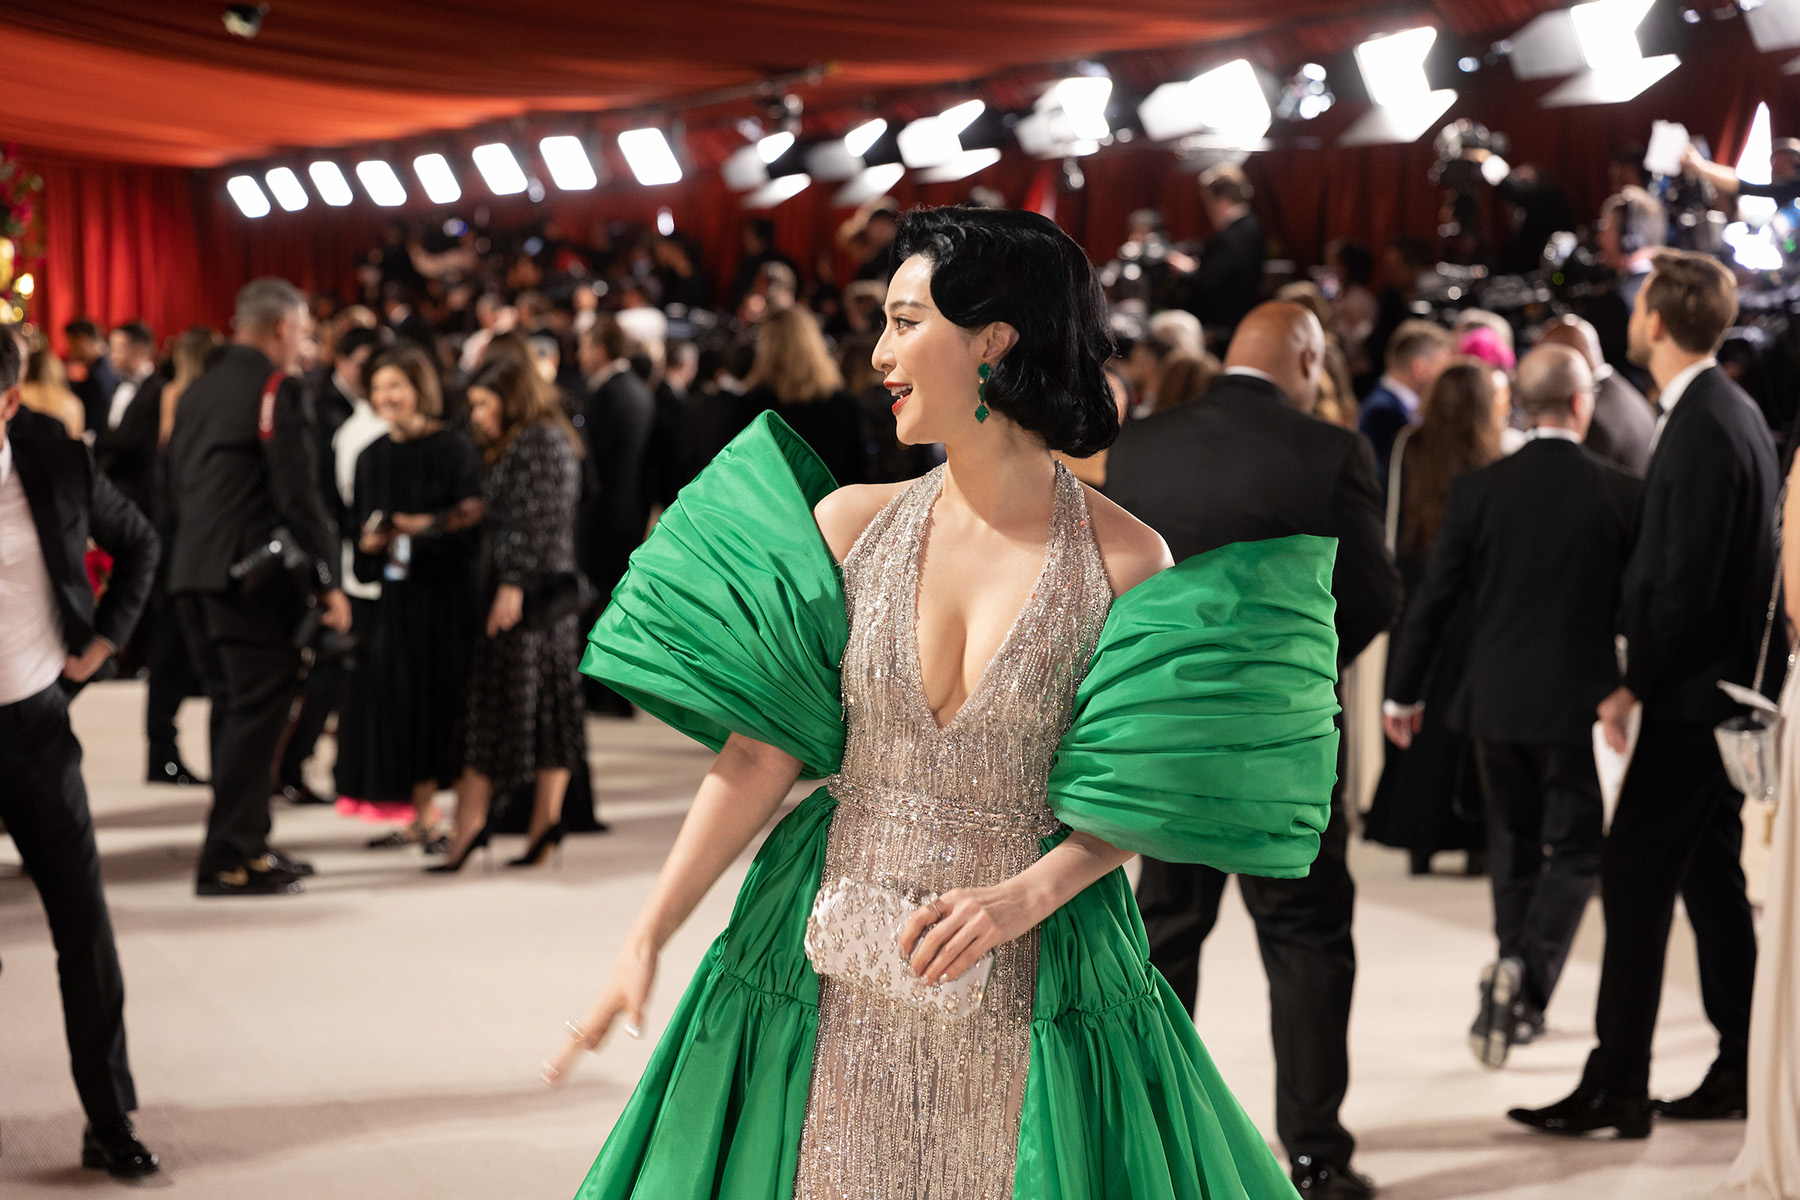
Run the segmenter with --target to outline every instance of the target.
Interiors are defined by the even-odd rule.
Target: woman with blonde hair
[[[40,338],[33,338],[21,388],[21,398],[25,408],[53,419],[63,426],[72,439],[81,439],[85,431],[86,413],[81,401],[67,386],[66,371],[62,362]]]
[[[187,387],[203,373],[213,352],[223,342],[220,334],[208,327],[194,326],[177,337],[171,351],[174,374],[170,383],[163,389],[160,400],[158,450],[166,449],[171,435],[179,402]]]
[[[840,483],[861,483],[867,478],[867,455],[855,400],[845,389],[843,377],[812,314],[802,308],[789,308],[771,314],[761,324],[752,368],[746,379],[742,418],[745,425],[763,412],[774,411],[817,453]]]

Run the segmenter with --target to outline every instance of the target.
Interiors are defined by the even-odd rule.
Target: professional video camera
[[[257,592],[284,575],[293,580],[305,596],[305,609],[289,641],[294,649],[310,653],[314,664],[339,661],[352,665],[361,640],[355,634],[328,629],[321,625],[323,612],[313,588],[313,563],[289,528],[282,526],[272,531],[265,540],[228,568],[228,576],[246,594]]]
[[[1510,153],[1508,137],[1502,133],[1495,133],[1479,123],[1463,118],[1444,126],[1433,141],[1437,158],[1429,174],[1431,182],[1458,192],[1473,193],[1482,181],[1495,186],[1510,172],[1505,157]]]

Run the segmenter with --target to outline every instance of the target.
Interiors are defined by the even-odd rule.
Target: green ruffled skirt
[[[1058,1200],[1221,1200],[1293,1200],[1294,1191],[1267,1145],[1220,1078],[1184,1007],[1148,961],[1145,934],[1122,869],[1102,878],[1052,915],[1042,926],[1027,1087],[1022,1112],[1014,1196]],[[578,1199],[778,1200],[792,1195],[809,1090],[817,1020],[818,983],[801,942],[820,877],[835,800],[821,787],[776,826],[754,861],[730,920],[676,1009],[643,1077],[578,1194]]]

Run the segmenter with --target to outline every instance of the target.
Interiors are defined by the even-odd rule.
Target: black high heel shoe
[[[540,864],[548,851],[555,849],[557,865],[560,866],[561,846],[566,830],[562,822],[558,821],[543,831],[537,838],[532,841],[524,855],[507,861],[506,865],[513,868],[534,867]]]
[[[470,857],[478,850],[488,850],[491,837],[491,823],[485,823],[460,854],[453,857],[446,857],[445,862],[424,868],[427,873],[455,873],[460,871]],[[491,870],[491,850],[488,854],[489,866]]]

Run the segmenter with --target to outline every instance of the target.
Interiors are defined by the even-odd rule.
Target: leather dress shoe
[[[1690,1121],[1707,1120],[1742,1120],[1747,1115],[1747,1083],[1744,1074],[1714,1066],[1697,1089],[1686,1097],[1669,1101],[1655,1100],[1653,1107],[1658,1115],[1669,1119]]]
[[[1584,1083],[1562,1101],[1541,1109],[1514,1108],[1506,1114],[1512,1121],[1549,1133],[1572,1136],[1613,1128],[1621,1139],[1639,1139],[1648,1137],[1651,1131],[1652,1110],[1647,1097],[1628,1097],[1600,1088],[1592,1088]]]
[[[329,805],[334,802],[319,795],[303,782],[281,784],[278,790],[280,795],[294,805]]]
[[[148,763],[146,773],[146,782],[151,783],[200,787],[207,786],[207,780],[200,777],[188,768],[176,753],[153,754]]]
[[[1377,1189],[1372,1180],[1347,1166],[1320,1162],[1307,1156],[1298,1156],[1293,1163],[1291,1177],[1295,1189],[1307,1200],[1368,1200],[1376,1195]]]
[[[200,876],[196,885],[196,895],[202,897],[253,895],[289,895],[302,893],[303,889],[300,876],[275,866],[269,855],[229,869],[220,870]]]
[[[1515,1027],[1514,1042],[1515,1046],[1529,1044],[1544,1036],[1546,1029],[1546,1021],[1543,1011],[1535,1008],[1524,1001],[1519,1001],[1515,1007]]]
[[[264,857],[274,868],[302,878],[316,876],[316,869],[311,862],[294,858],[279,850],[270,848]]]
[[[159,1159],[137,1137],[129,1117],[123,1117],[84,1128],[81,1161],[84,1168],[100,1170],[120,1179],[134,1179],[156,1174],[160,1171]]]

